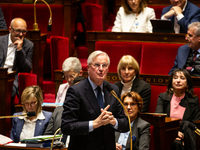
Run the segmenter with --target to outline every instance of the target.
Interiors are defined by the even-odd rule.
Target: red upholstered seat
[[[154,150],[154,126],[151,125],[150,128],[150,132],[151,136],[150,141],[150,149],[148,150]]]
[[[175,58],[176,57],[178,48],[184,44],[178,44],[160,43],[143,43],[142,49],[141,62],[140,69],[140,73],[145,74],[156,74],[167,75],[170,70],[173,66]]]
[[[95,44],[95,50],[101,50],[105,52],[109,55],[111,63],[109,68],[109,72],[117,72],[117,66],[119,61],[123,55],[130,55],[134,57],[138,62],[140,65],[141,57],[141,53],[142,43],[138,42],[118,42],[112,41],[114,42],[101,41],[97,41]]]
[[[156,108],[157,104],[157,100],[160,93],[164,93],[166,91],[167,87],[165,86],[155,85],[151,85],[151,98],[149,108],[149,112],[151,113],[155,113]]]
[[[52,12],[52,31],[50,32],[47,31],[47,27],[49,19],[49,15],[50,16],[48,7],[44,4],[37,4],[36,7],[36,13],[38,26],[42,33],[48,33],[48,38],[53,35],[59,36],[63,36],[64,35],[63,31],[64,33],[64,19],[63,12],[64,10],[63,5],[50,5]],[[10,10],[11,10],[10,14],[10,18],[20,17],[27,21],[27,29],[33,29],[34,17],[34,5],[32,4],[13,4],[15,5],[10,5]]]
[[[67,37],[55,36],[51,36],[50,39],[50,43],[51,59],[51,73],[52,81],[54,81],[54,70],[62,70],[62,65],[65,59],[69,57],[69,39]]]
[[[164,7],[167,7],[165,6],[157,6],[149,5],[151,6],[147,6],[153,8],[155,12],[156,18],[156,19],[160,19],[161,18],[162,10]]]
[[[28,86],[37,85],[37,76],[36,74],[28,73],[19,73],[18,76],[19,92],[19,100],[18,104],[21,103],[21,96],[24,89]]]
[[[91,30],[96,31],[103,31],[103,27],[102,12],[102,6],[97,4],[89,3],[88,2],[85,6],[86,18],[85,17],[86,23],[86,29],[87,31]]]

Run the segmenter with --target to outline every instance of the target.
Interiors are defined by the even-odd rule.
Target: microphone
[[[36,116],[36,114],[33,110],[33,112],[29,112],[20,114],[21,115],[8,116],[0,116],[0,119],[10,118],[19,117],[31,117]]]
[[[132,143],[133,139],[131,127],[130,115],[129,117],[128,112],[124,105],[121,101],[120,99],[112,87],[108,84],[104,87],[119,101],[127,115],[129,124],[130,136],[130,150],[132,150]]]
[[[44,0],[35,0],[34,5],[34,20],[33,29],[34,31],[38,31],[39,30],[38,25],[36,19],[36,7],[35,6],[37,1],[41,1],[45,3],[48,7],[49,8],[50,16],[47,28],[47,31],[51,31],[52,27],[52,12],[50,7],[48,3]]]
[[[197,127],[197,126],[190,122],[188,126],[190,129],[200,136],[200,131]]]

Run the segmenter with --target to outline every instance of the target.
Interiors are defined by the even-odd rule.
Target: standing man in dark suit
[[[18,95],[18,73],[21,72],[30,72],[32,68],[32,63],[33,47],[33,43],[27,39],[25,37],[27,30],[27,26],[26,21],[21,18],[14,18],[11,22],[9,28],[9,34],[2,36],[0,36],[0,67],[7,68],[8,68],[8,72],[12,71],[16,71],[15,79],[13,85],[11,99],[11,103],[12,103],[16,94]]]
[[[128,120],[123,111],[122,107],[115,97],[112,96],[106,88],[106,85],[109,84],[119,96],[119,92],[117,86],[107,82],[105,80],[110,62],[109,56],[105,52],[99,51],[93,51],[88,58],[87,62],[88,66],[88,78],[87,78],[78,84],[70,87],[67,92],[65,102],[63,106],[64,110],[62,116],[62,123],[61,127],[63,134],[67,134],[70,135],[70,141],[68,149],[71,150],[115,150],[115,130],[122,132],[128,132]]]
[[[169,73],[170,75],[173,71],[174,70],[178,68],[183,68],[190,72],[191,77],[192,76],[196,76],[199,77],[200,75],[200,38],[200,22],[192,22],[188,27],[188,29],[187,34],[185,38],[188,42],[188,44],[184,45],[180,47],[179,47],[176,58],[174,62],[174,65],[170,71]]]
[[[172,5],[167,7],[163,8],[161,16],[161,19],[166,20],[166,19],[170,19],[174,27],[175,33],[186,33],[188,29],[188,25],[193,22],[197,22],[200,21],[200,8],[197,6],[186,0],[170,0],[170,1]]]
[[[0,8],[0,29],[7,29],[7,27],[3,14],[1,7]]]

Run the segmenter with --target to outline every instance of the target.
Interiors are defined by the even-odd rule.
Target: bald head
[[[27,25],[25,20],[21,18],[14,18],[14,20],[13,18],[10,24],[10,25],[12,28],[17,27],[22,27],[26,29],[27,29]]]

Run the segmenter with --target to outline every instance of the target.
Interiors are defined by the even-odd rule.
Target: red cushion
[[[62,70],[62,65],[65,59],[69,57],[69,39],[66,37],[55,36],[51,36],[50,38],[51,42],[50,43],[51,59],[51,71],[52,81],[54,81],[54,70],[58,70],[56,69]]]
[[[81,7],[84,18],[86,18],[85,6],[87,3],[91,3],[98,4],[98,0],[85,0],[85,2],[81,3]]]
[[[149,108],[149,112],[151,113],[155,113],[156,108],[157,104],[157,101],[159,94],[165,92],[167,87],[165,86],[155,85],[151,85],[151,98]]]
[[[64,10],[63,5],[50,5],[52,12],[52,31],[50,32],[47,31],[47,27],[49,19],[49,15],[50,16],[48,7],[44,4],[36,4],[36,17],[39,29],[40,29],[42,33],[48,33],[48,37],[50,37],[52,35],[63,36],[64,34],[64,18],[63,14]],[[10,6],[11,12],[11,18],[21,17],[22,18],[27,21],[27,28],[29,29],[33,29],[34,17],[34,5],[32,4],[13,4]]]
[[[97,4],[88,3],[85,5],[86,13],[86,30],[89,31],[87,30],[99,31],[103,31],[103,27],[102,12],[102,6]]]
[[[152,6],[147,6],[153,8],[155,12],[156,16],[156,19],[160,19],[161,17],[162,11],[164,7],[167,7],[165,6],[156,6],[150,5]]]
[[[148,150],[154,150],[154,126],[150,126],[150,132],[151,136],[150,141],[150,149]]]
[[[184,44],[178,44],[160,43],[143,43],[142,49],[141,64],[140,69],[140,73],[147,74],[156,74],[167,75],[170,70],[173,66],[175,58],[176,57],[178,48]]]
[[[111,64],[110,63],[109,72],[117,72],[117,66],[119,62],[119,61],[123,55],[130,55],[134,57],[138,62],[138,64],[140,64],[141,58],[141,53],[142,43],[138,42],[115,42],[101,41],[97,41],[95,44],[95,50],[101,50],[105,52],[109,55]]]

